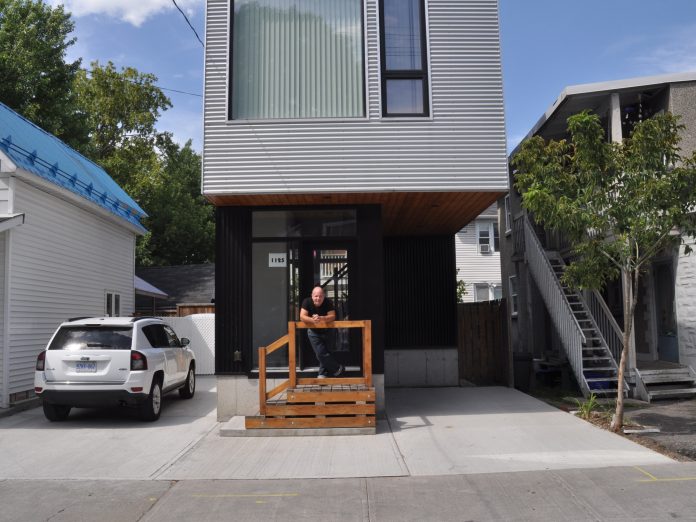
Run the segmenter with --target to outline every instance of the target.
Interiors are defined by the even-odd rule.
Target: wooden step
[[[695,380],[693,376],[688,372],[664,374],[661,374],[641,375],[644,384],[660,384],[681,383],[681,382],[693,384]]]
[[[293,416],[315,416],[320,415],[324,416],[341,415],[375,415],[375,403],[359,404],[351,403],[347,404],[334,403],[330,404],[288,404],[266,405],[266,417]]]
[[[325,403],[348,402],[375,402],[376,398],[374,387],[355,390],[335,390],[334,387],[317,387],[319,386],[306,389],[288,389],[286,399],[287,403]]]
[[[377,424],[374,416],[362,416],[358,417],[352,416],[340,417],[306,417],[272,418],[260,416],[245,417],[245,425],[246,429],[268,429],[291,428],[340,428],[363,427],[373,427]]]
[[[614,376],[607,376],[605,377],[601,377],[585,378],[586,383],[597,382],[614,382],[618,381],[618,377]]]
[[[679,389],[652,390],[648,390],[648,393],[651,399],[656,398],[676,398],[689,397],[696,396],[696,388],[683,388]]]

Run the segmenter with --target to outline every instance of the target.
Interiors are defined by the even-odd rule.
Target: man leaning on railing
[[[312,291],[311,297],[303,300],[301,307],[300,320],[308,325],[318,325],[335,322],[336,314],[332,301],[326,298],[322,286],[315,286]],[[319,363],[318,379],[326,378],[330,376],[337,377],[341,375],[345,369],[333,356],[328,349],[327,328],[310,328],[308,331],[308,338]]]

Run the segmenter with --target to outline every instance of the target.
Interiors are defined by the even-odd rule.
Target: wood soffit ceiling
[[[253,195],[205,195],[216,206],[294,206],[378,204],[382,206],[384,236],[410,235],[445,235],[454,234],[477,217],[483,211],[505,193],[499,192],[391,192],[387,193],[342,193],[320,194],[275,194]]]

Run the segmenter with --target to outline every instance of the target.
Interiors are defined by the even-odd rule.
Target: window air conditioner
[[[490,245],[488,244],[481,244],[479,245],[480,253],[485,254],[491,253],[490,252]]]

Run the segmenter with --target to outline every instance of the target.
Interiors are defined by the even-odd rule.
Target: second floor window
[[[494,221],[477,221],[477,240],[480,253],[486,254],[500,251],[499,250],[499,238],[498,223]]]
[[[426,45],[425,10],[424,0],[381,0],[380,5],[381,9],[382,87],[382,110],[384,116],[429,116],[428,73]]]
[[[232,40],[230,76],[230,118],[235,120],[333,118],[365,117],[364,91],[363,0],[334,0],[330,1],[302,0],[233,0]]]

